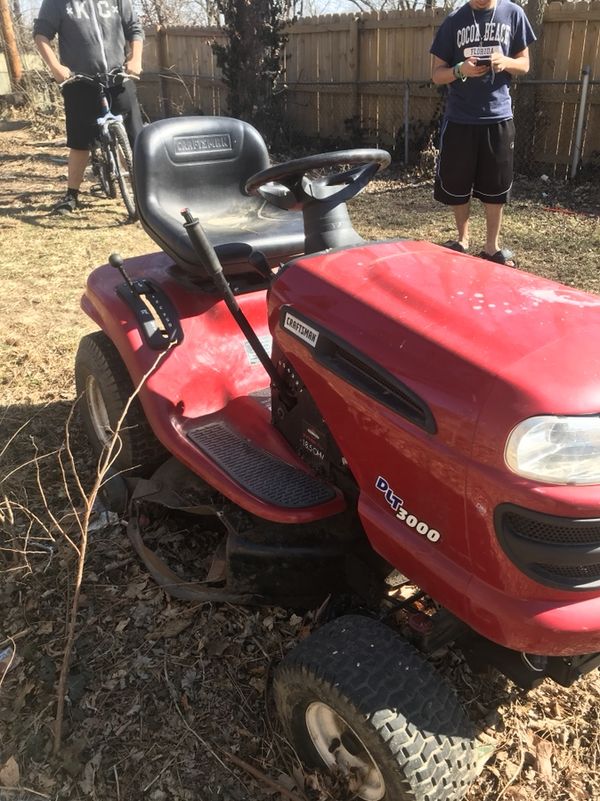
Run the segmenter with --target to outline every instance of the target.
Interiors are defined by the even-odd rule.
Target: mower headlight
[[[559,484],[589,484],[600,483],[600,416],[575,417],[559,416],[536,416],[528,419],[518,424],[511,433],[508,439],[505,451],[505,460],[509,468],[518,475],[544,482]]]

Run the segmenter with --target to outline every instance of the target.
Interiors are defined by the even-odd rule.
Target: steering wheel
[[[360,193],[379,170],[386,167],[391,161],[391,155],[385,150],[363,148],[323,153],[289,161],[270,167],[255,174],[246,181],[245,188],[246,194],[259,195],[272,204],[284,210],[301,209],[311,203],[324,203],[328,206],[341,204]],[[320,178],[309,179],[306,175],[310,170],[339,167],[343,165],[357,165],[350,169],[342,170]]]

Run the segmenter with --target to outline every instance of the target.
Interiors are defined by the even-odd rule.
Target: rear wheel
[[[126,368],[115,346],[103,332],[95,332],[82,338],[76,355],[75,376],[80,414],[84,428],[96,456],[100,457],[112,440],[119,419],[134,389]],[[123,471],[140,476],[148,476],[169,456],[160,442],[156,439],[144,414],[137,396],[132,403],[119,432],[120,448],[113,466],[116,471]]]
[[[112,122],[109,127],[111,139],[111,146],[115,167],[115,175],[120,194],[131,220],[137,220],[133,182],[133,161],[131,147],[124,126],[119,122]]]
[[[294,649],[278,667],[274,682],[275,702],[286,733],[303,762],[311,767],[322,767],[343,774],[354,797],[368,801],[456,801],[464,795],[476,774],[472,728],[452,689],[425,659],[409,644],[385,625],[362,616],[345,616],[324,626]]]

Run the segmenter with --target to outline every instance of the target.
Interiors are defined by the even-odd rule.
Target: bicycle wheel
[[[131,149],[123,124],[117,121],[109,124],[110,146],[114,161],[115,176],[119,190],[130,219],[135,221],[137,217],[133,185],[133,161]]]
[[[116,197],[116,190],[114,178],[111,177],[111,171],[107,155],[99,141],[96,141],[92,147],[91,156],[91,163],[92,173],[98,181],[98,185],[102,193],[108,198],[112,198]]]

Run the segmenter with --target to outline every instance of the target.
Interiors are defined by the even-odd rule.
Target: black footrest
[[[201,450],[236,482],[262,501],[284,508],[303,508],[320,505],[332,500],[336,497],[333,489],[326,483],[285,462],[257,447],[223,422],[212,422],[188,432],[188,436]]]

